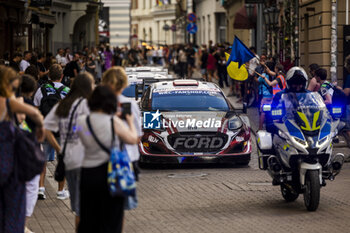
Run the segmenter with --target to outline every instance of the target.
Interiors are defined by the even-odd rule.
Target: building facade
[[[119,1],[111,0],[103,0],[104,6],[109,9],[109,26],[108,24],[109,32],[109,41],[112,47],[120,46],[119,47],[130,44],[131,28],[130,30],[131,20],[130,10],[131,6],[131,0],[117,0]]]
[[[50,36],[50,52],[51,50],[54,54],[58,48],[64,48],[68,47],[75,51],[81,50],[85,46],[92,47],[98,45],[98,13],[101,7],[97,0],[92,1],[70,0],[65,1],[61,0],[53,0],[50,11],[54,15],[56,23],[54,27],[52,28]]]
[[[226,12],[226,41],[230,42],[231,44],[233,41],[235,36],[239,37],[247,46],[253,46],[252,34],[252,30],[248,28],[246,29],[241,29],[235,28],[235,21],[240,18],[239,12],[244,6],[245,8],[245,0],[227,0],[223,1],[223,3],[224,8],[225,6]]]
[[[153,0],[132,0],[131,19],[131,33],[133,37],[133,45],[145,42],[150,45],[166,45],[177,43],[184,43],[183,34],[179,26],[175,26],[177,17],[176,16],[176,8],[177,3],[174,1],[170,1],[166,4],[157,4],[157,1]]]
[[[332,1],[330,0],[320,0],[316,1],[306,0],[302,0],[299,7],[300,23],[300,50],[301,64],[305,69],[312,63],[316,63],[327,70],[329,75],[331,64],[331,27],[332,7],[331,9]],[[346,0],[341,1],[337,0],[337,5],[337,70],[338,83],[343,84],[344,62],[344,58],[350,53],[349,40],[345,37],[350,35],[344,34],[344,27],[346,27]],[[347,49],[344,50],[344,45],[347,45]]]
[[[214,44],[219,43],[223,43],[227,41],[227,24],[226,11],[222,5],[220,1],[204,0],[195,0],[195,11],[197,18],[197,22],[198,30],[196,34],[196,40],[197,44],[207,44],[210,39]]]
[[[9,54],[11,57],[15,51],[22,52],[27,50],[39,53],[45,53],[50,52],[55,53],[58,48],[64,48],[68,47],[76,51],[81,50],[85,45],[90,47],[95,46],[98,42],[98,30],[97,32],[98,13],[100,6],[98,0],[91,1],[73,0],[34,0],[28,1],[14,0],[10,1],[0,0],[0,33],[5,36],[0,37],[0,54],[5,58],[2,54]]]

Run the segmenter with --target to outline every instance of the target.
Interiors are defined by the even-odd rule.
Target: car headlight
[[[242,127],[243,124],[240,118],[236,116],[232,117],[230,120],[229,118],[228,125],[228,129],[232,130],[236,130]]]

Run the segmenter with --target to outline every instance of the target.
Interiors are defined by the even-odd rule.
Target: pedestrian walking
[[[66,98],[65,98],[53,107],[49,114],[45,118],[44,123],[44,127],[46,131],[47,139],[51,146],[55,149],[56,153],[64,153],[65,175],[70,195],[71,210],[72,210],[76,217],[75,221],[77,230],[79,221],[80,211],[80,192],[79,192],[81,168],[84,154],[84,148],[75,129],[77,129],[77,117],[84,115],[88,115],[90,112],[87,104],[87,100],[90,96],[94,87],[95,80],[90,73],[85,72],[78,75],[72,83],[72,87]],[[60,136],[60,140],[59,144],[51,132],[59,132]],[[68,128],[70,124],[72,128]]]
[[[22,59],[22,54],[18,53],[15,53],[12,60],[9,62],[9,66],[15,70],[16,72],[20,72],[20,63]]]
[[[36,126],[35,134],[39,141],[42,141],[44,137],[43,122],[43,117],[37,109],[25,103],[22,103],[15,98],[15,90],[19,88],[20,82],[15,71],[11,68],[0,66],[0,232],[7,233],[23,233],[25,228],[26,202],[26,194],[25,183],[16,178],[16,174],[13,171],[17,169],[14,156],[14,136],[12,133],[12,121],[11,117],[12,113],[24,114],[33,120],[33,121]]]
[[[58,48],[60,49],[57,49],[57,53],[56,57],[55,57],[58,64],[61,65],[62,69],[63,68],[67,65],[67,61],[65,56],[64,51],[62,48]]]
[[[46,56],[45,58],[44,54],[40,53],[39,55],[38,53],[38,60],[36,65],[39,72],[39,81],[38,81],[40,86],[48,81],[48,69],[46,69],[45,65],[44,65],[46,61]]]
[[[78,118],[78,134],[85,148],[85,154],[82,165],[80,192],[80,221],[78,231],[80,233],[92,232],[97,233],[121,232],[124,213],[124,196],[111,196],[107,182],[107,167],[110,155],[103,150],[97,141],[99,141],[104,147],[111,148],[113,144],[119,147],[121,142],[132,144],[136,144],[138,139],[133,121],[132,115],[126,115],[126,119],[128,126],[127,128],[123,122],[115,113],[117,106],[117,100],[112,90],[108,87],[104,85],[96,87],[88,101],[88,103],[91,113],[87,116],[82,116]],[[115,139],[113,142],[113,130],[115,134]],[[87,122],[90,122],[90,130]]]
[[[57,64],[55,64],[50,67],[49,71],[49,75],[50,81],[39,88],[35,94],[34,99],[34,105],[38,107],[45,117],[49,113],[56,103],[58,103],[61,99],[65,98],[68,93],[70,89],[61,83],[63,76],[63,72],[61,66]],[[46,141],[43,144],[44,153],[47,161],[54,161],[55,157],[55,151],[53,147]],[[38,199],[42,200],[46,199],[44,182],[46,173],[46,163],[40,178]],[[57,198],[63,200],[68,198],[69,194],[64,188],[64,181],[58,183],[58,187]]]
[[[104,52],[104,69],[107,70],[112,66],[113,53],[112,52],[110,49],[109,44],[106,48],[106,50]]]
[[[113,67],[105,72],[102,80],[102,84],[110,87],[114,92],[118,101],[119,105],[116,111],[122,114],[123,112],[131,110],[131,113],[134,117],[134,123],[136,130],[138,138],[138,143],[143,135],[141,123],[140,121],[141,117],[140,111],[138,105],[135,100],[125,97],[122,93],[128,84],[128,79],[126,73],[122,67]],[[133,164],[133,167],[135,172],[136,180],[138,180],[139,169],[138,165],[138,161],[140,157],[139,149],[137,144],[126,144],[125,147],[128,153],[130,160]],[[137,204],[137,200],[136,196],[132,198],[131,203],[128,202],[127,205],[132,203],[135,207]],[[132,206],[128,205],[128,209],[132,208]],[[127,123],[124,119],[124,122],[127,127]]]
[[[204,80],[207,80],[207,66],[208,56],[208,52],[205,44],[204,46],[203,44],[200,57],[200,68],[202,76]]]
[[[186,53],[183,46],[179,48],[178,53],[178,59],[179,63],[178,61],[179,67],[179,75],[181,78],[185,78],[185,76],[187,73],[187,58]]]
[[[23,58],[20,63],[20,72],[24,73],[24,72],[30,65],[30,61],[29,63],[30,59],[31,61],[32,53],[28,51],[25,51],[24,54]]]
[[[213,48],[211,48],[209,54],[208,53],[207,68],[208,76],[206,81],[212,82],[212,78],[214,77],[214,74],[216,70],[216,60],[214,56],[215,49]]]
[[[220,49],[220,50],[217,54],[217,71],[219,79],[219,85],[222,89],[223,88],[225,83],[226,87],[230,87],[229,86],[227,78],[226,58],[224,50]]]
[[[38,174],[31,180],[26,182],[26,217],[27,219],[32,216],[38,198],[38,194],[40,174]],[[28,104],[34,107],[34,104],[32,100],[35,92],[37,88],[37,82],[32,76],[28,75],[23,75],[21,84],[19,90],[19,96],[23,97],[24,103]],[[35,123],[26,115],[24,119],[20,125],[22,129],[32,133],[36,131]],[[25,233],[32,233],[32,231],[27,227],[25,227]],[[29,69],[29,66],[26,70],[26,73]]]
[[[63,84],[67,86],[70,86],[70,84],[79,73],[80,73],[81,69],[80,65],[79,64],[80,55],[79,52],[75,52],[74,55],[73,60],[67,64],[64,70],[64,75]]]

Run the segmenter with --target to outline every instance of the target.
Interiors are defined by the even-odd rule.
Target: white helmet
[[[290,89],[292,84],[295,83],[299,84],[303,84],[304,91],[307,87],[307,85],[308,77],[304,69],[300,67],[294,66],[296,67],[293,67],[287,72],[286,77],[286,85],[287,89]]]

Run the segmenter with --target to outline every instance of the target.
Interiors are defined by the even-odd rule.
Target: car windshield
[[[229,106],[221,92],[217,91],[197,90],[177,90],[175,91],[165,91],[153,92],[152,99],[152,110],[171,111],[229,111]]]

